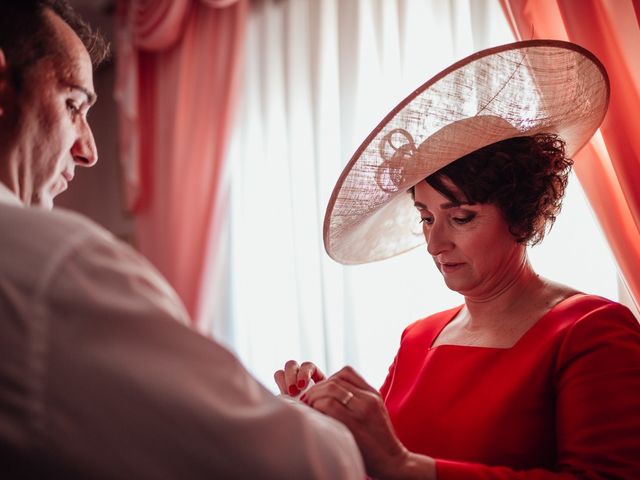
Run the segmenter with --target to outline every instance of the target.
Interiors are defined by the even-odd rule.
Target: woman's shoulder
[[[595,318],[613,318],[622,317],[626,319],[632,319],[637,323],[633,314],[628,307],[620,303],[598,295],[583,293],[579,292],[571,295],[556,305],[553,309],[557,315],[574,320],[573,323]]]
[[[558,312],[562,318],[557,318],[562,327],[559,331],[555,360],[561,386],[583,374],[590,378],[597,376],[615,376],[627,371],[624,375],[640,375],[640,325],[630,309],[619,303],[597,295],[578,294],[572,297],[562,305]]]
[[[583,294],[576,294],[562,302],[554,310],[557,325],[562,337],[560,351],[561,356],[566,355],[572,356],[576,352],[595,349],[600,350],[608,347],[627,348],[640,353],[640,325],[629,308],[615,301],[597,295]]]
[[[546,286],[544,294],[549,305],[553,305],[550,311],[556,319],[568,326],[581,322],[598,322],[615,321],[619,318],[638,323],[630,309],[620,303],[601,296],[582,292],[565,285],[545,280]]]

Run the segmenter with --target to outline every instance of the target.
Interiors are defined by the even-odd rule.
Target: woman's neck
[[[491,292],[480,297],[465,296],[466,313],[469,327],[485,325],[494,322],[501,322],[505,315],[509,315],[518,311],[520,307],[527,305],[531,306],[537,302],[533,301],[545,287],[545,282],[533,270],[525,253],[517,268],[513,270],[513,274],[502,282]]]

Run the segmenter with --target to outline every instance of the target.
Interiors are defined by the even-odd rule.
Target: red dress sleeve
[[[608,303],[593,310],[573,324],[562,341],[555,360],[556,423],[557,463],[554,471],[538,469],[516,471],[510,468],[436,459],[438,480],[523,479],[539,480],[566,479],[640,479],[640,325],[625,307],[615,303]]]
[[[396,362],[397,362],[397,354],[388,370],[388,373],[383,384],[379,390],[381,396],[383,400],[385,400],[391,386],[394,377]],[[403,331],[401,335],[401,343],[404,338],[407,332],[418,322],[414,322],[414,323],[406,327]]]
[[[397,359],[397,355],[388,370],[388,374],[384,382],[379,391],[383,400],[385,399],[390,388],[393,377],[394,376],[395,366]]]

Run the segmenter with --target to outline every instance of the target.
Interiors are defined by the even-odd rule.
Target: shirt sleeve
[[[72,247],[43,278],[40,295],[33,307],[42,331],[37,338],[41,376],[35,380],[35,423],[39,446],[46,454],[46,470],[50,478],[137,478],[141,479],[290,478],[363,479],[363,464],[353,437],[343,425],[306,407],[295,407],[277,398],[255,381],[228,350],[185,326],[186,313],[174,292],[140,255],[118,242],[90,235]]]
[[[543,480],[588,478],[593,479],[640,479],[640,367],[640,326],[628,309],[616,303],[609,303],[589,313],[577,321],[566,335],[558,352],[555,383],[556,393],[557,465],[555,471],[540,470],[516,471],[500,466],[490,466],[436,459],[438,480],[479,480],[520,479]]]

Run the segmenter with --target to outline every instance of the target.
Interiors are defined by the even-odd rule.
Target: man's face
[[[19,194],[23,203],[40,205],[50,209],[53,205],[53,199],[67,188],[75,173],[75,166],[93,166],[97,160],[97,153],[93,136],[86,117],[88,111],[95,100],[91,62],[88,53],[80,40],[70,27],[55,14],[46,12],[56,35],[55,41],[60,43],[59,54],[48,56],[40,60],[25,73],[22,87],[17,93],[17,115],[18,121],[17,132],[13,137],[15,144],[11,150],[13,164],[19,166],[13,175],[17,177]]]

